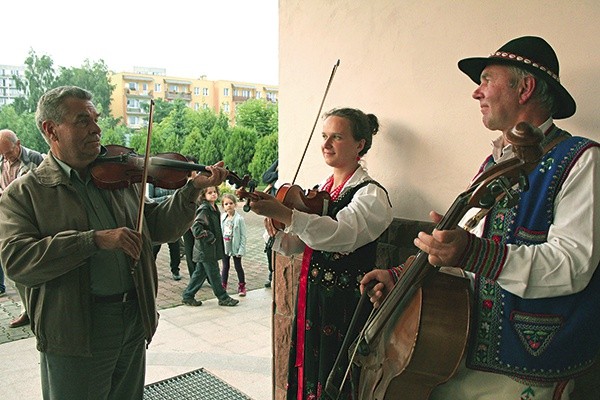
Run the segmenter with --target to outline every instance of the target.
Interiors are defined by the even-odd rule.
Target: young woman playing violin
[[[255,192],[250,203],[251,209],[257,213],[285,224],[285,231],[275,231],[270,219],[266,219],[267,230],[274,238],[273,250],[288,255],[304,252],[300,276],[295,323],[293,328],[288,381],[289,385],[287,399],[305,399],[326,398],[324,387],[344,338],[348,334],[347,330],[360,297],[359,284],[361,277],[375,266],[376,241],[392,221],[391,205],[386,190],[369,176],[358,160],[371,148],[373,135],[377,133],[379,126],[376,116],[356,109],[344,108],[331,110],[324,117],[321,151],[326,164],[332,168],[332,174],[318,186],[319,190],[329,192],[330,199],[326,216],[303,212],[290,208],[272,196],[262,192]],[[353,385],[346,385],[340,398],[352,398]]]

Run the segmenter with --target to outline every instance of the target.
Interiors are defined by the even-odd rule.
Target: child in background
[[[246,296],[245,275],[242,265],[242,257],[245,253],[246,239],[246,226],[243,218],[236,210],[237,200],[235,196],[231,194],[224,194],[222,198],[222,205],[225,211],[221,216],[221,228],[223,233],[224,249],[223,265],[221,277],[223,287],[226,291],[228,281],[230,266],[230,257],[233,257],[234,266],[236,270],[238,278],[238,292],[239,296]]]
[[[192,228],[192,232],[195,238],[193,257],[196,267],[187,287],[183,293],[182,303],[191,306],[201,306],[202,302],[194,299],[195,295],[201,288],[204,282],[208,278],[219,305],[224,306],[236,306],[240,301],[230,297],[222,286],[219,271],[218,260],[224,257],[224,245],[220,222],[220,212],[216,204],[219,194],[218,187],[207,187],[201,191],[199,199],[201,203],[196,212],[196,216]]]

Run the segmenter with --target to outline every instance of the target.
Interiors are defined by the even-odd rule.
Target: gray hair
[[[48,139],[44,133],[43,128],[43,122],[49,120],[54,121],[61,124],[67,111],[64,105],[65,100],[72,98],[91,101],[93,96],[89,91],[75,86],[61,86],[56,88],[51,89],[41,96],[38,102],[35,117],[38,128],[44,139],[48,144],[50,144]]]
[[[358,156],[364,156],[371,147],[373,136],[379,131],[379,123],[377,117],[373,114],[365,114],[362,110],[351,108],[338,108],[326,112],[323,117],[324,119],[331,116],[336,116],[347,119],[350,123],[353,137],[357,142],[365,138],[365,144]]]
[[[0,130],[0,140],[8,141],[9,142],[13,144],[17,143],[19,139],[13,131],[9,129],[4,129]]]
[[[540,78],[527,70],[512,65],[507,67],[512,71],[514,78],[511,82],[511,87],[515,87],[525,78],[529,76],[533,77],[536,81],[536,86],[533,93],[532,98],[538,101],[541,106],[552,116],[556,111],[556,103],[554,94],[545,80]]]

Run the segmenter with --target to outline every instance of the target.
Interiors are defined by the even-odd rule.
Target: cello
[[[434,388],[450,379],[457,369],[465,351],[469,332],[470,302],[469,280],[455,272],[461,270],[434,267],[428,263],[428,254],[419,251],[410,265],[406,267],[401,277],[379,307],[371,315],[361,332],[353,343],[344,343],[341,351],[349,351],[346,376],[353,363],[361,367],[358,388],[358,398],[362,400],[381,400],[401,398],[405,400],[426,400]],[[479,218],[502,198],[511,206],[517,203],[520,191],[527,191],[527,175],[537,163],[544,152],[540,145],[543,135],[541,131],[527,123],[521,122],[505,135],[505,140],[512,144],[517,157],[504,161],[485,171],[475,178],[469,188],[458,196],[436,227],[437,231],[454,229],[468,210],[475,207],[484,210],[475,217]],[[326,392],[336,399],[344,384],[345,375],[340,384],[332,374],[326,385]]]

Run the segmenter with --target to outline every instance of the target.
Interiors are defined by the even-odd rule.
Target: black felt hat
[[[491,64],[514,65],[530,71],[537,77],[548,83],[555,96],[556,110],[553,116],[554,119],[568,118],[576,112],[576,102],[560,82],[558,58],[552,48],[543,38],[531,36],[524,36],[510,41],[486,58],[480,57],[463,59],[458,62],[459,69],[471,78],[475,83],[480,84],[480,74],[486,66]]]

